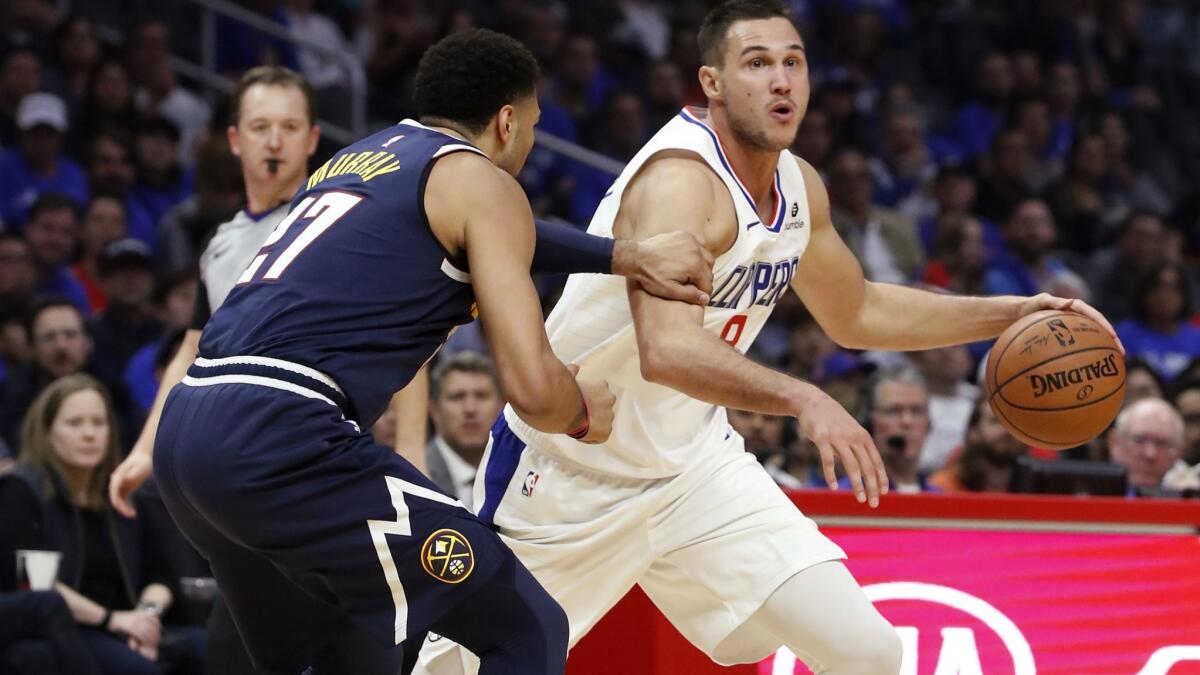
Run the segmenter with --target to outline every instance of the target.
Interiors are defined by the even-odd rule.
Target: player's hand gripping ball
[[[1094,321],[1078,313],[1051,310],[1033,313],[1020,319],[1003,332],[987,356],[985,384],[991,407],[997,418],[1014,437],[1029,445],[1058,450],[1076,447],[1093,439],[1107,428],[1120,410],[1125,393],[1125,370],[1122,352],[1111,335]]]

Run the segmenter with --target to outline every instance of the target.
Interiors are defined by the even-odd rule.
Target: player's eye
[[[755,58],[750,63],[751,68],[759,68],[764,65],[764,61],[760,58]]]

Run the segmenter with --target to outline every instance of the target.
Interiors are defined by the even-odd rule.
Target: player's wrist
[[[581,440],[587,436],[590,430],[590,424],[591,420],[589,407],[586,396],[581,394],[582,409],[580,417],[577,417],[577,422],[572,429],[566,432],[566,435],[576,440]]]
[[[788,393],[786,395],[791,413],[792,417],[801,417],[812,404],[816,398],[823,395],[823,392],[813,384],[803,381],[796,380]]]
[[[613,241],[611,270],[612,274],[628,278],[635,278],[639,270],[637,263],[638,253],[638,242],[634,240],[618,239]]]

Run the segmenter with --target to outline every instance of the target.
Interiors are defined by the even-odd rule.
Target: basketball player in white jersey
[[[834,340],[855,349],[918,350],[994,337],[1018,317],[1044,308],[1074,309],[1112,327],[1085,304],[1052,297],[955,297],[865,281],[859,264],[832,228],[826,191],[813,167],[788,152],[809,99],[804,44],[781,4],[770,0],[731,0],[711,11],[700,30],[701,80],[710,108],[683,110],[630,161],[594,214],[589,233],[638,239],[681,229],[703,237],[715,258],[714,289],[707,309],[650,297],[635,286],[604,277],[572,277],[546,324],[557,357],[580,365],[580,377],[605,378],[616,397],[614,428],[605,444],[586,445],[535,431],[507,407],[497,424],[474,490],[480,519],[494,524],[515,553],[568,614],[572,645],[636,583],[691,642],[722,664],[757,662],[785,645],[819,673],[884,675],[899,672],[901,642],[840,562],[845,554],[792,505],[729,427],[724,406],[798,418],[800,431],[819,447],[828,483],[835,487],[834,458],[843,463],[859,500],[875,505],[888,484],[883,464],[869,436],[839,404],[809,384],[756,364],[743,356],[782,293],[791,287]],[[430,636],[416,672],[444,675],[474,670],[474,658],[451,642]]]

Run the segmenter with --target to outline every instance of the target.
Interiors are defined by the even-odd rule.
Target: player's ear
[[[516,131],[515,108],[510,104],[502,107],[497,115],[497,132],[502,142],[506,144],[510,142]]]
[[[705,65],[701,65],[698,72],[698,77],[704,93],[708,99],[717,99],[721,98],[721,89],[716,67]]]

